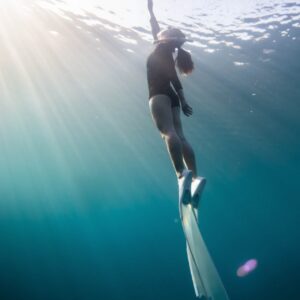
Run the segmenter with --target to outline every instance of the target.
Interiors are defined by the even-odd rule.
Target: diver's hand
[[[185,102],[183,103],[181,104],[183,105],[181,105],[183,113],[188,117],[192,115],[193,114],[193,110],[191,106],[190,106]]]
[[[191,106],[189,106],[185,98],[184,94],[183,89],[181,89],[177,91],[177,94],[179,98],[182,110],[184,114],[188,117],[192,115],[193,111]]]
[[[148,0],[148,10],[151,12],[153,12],[153,1],[152,0]]]

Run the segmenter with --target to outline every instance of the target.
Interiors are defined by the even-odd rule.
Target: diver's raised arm
[[[153,37],[156,42],[157,38],[158,40],[157,35],[160,30],[160,27],[154,14],[153,9],[153,2],[152,0],[148,0],[148,10],[151,18],[150,19],[151,28]]]

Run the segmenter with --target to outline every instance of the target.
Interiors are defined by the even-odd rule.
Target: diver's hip
[[[162,102],[160,101],[166,102],[172,106],[170,107],[178,107],[180,106],[180,102],[178,96],[174,93],[175,94],[163,93],[158,93],[160,94],[151,95],[153,96],[149,97],[149,105],[152,105],[152,103],[157,102]]]

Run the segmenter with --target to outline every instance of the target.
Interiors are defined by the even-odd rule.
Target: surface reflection
[[[227,47],[237,49],[241,49],[244,41],[257,42],[271,38],[273,32],[282,28],[281,33],[281,37],[296,39],[291,29],[300,27],[300,4],[296,2],[282,1],[233,1],[207,1],[196,4],[195,1],[187,0],[184,5],[179,1],[164,1],[156,4],[156,11],[159,19],[163,26],[178,26],[195,40],[194,47],[204,48],[206,52],[213,53],[223,47]],[[89,26],[93,26],[100,25],[105,26],[106,20],[115,25],[106,26],[107,30],[115,31],[118,26],[130,29],[127,36],[115,35],[115,38],[119,38],[126,42],[128,39],[132,41],[131,33],[134,32],[138,34],[138,38],[146,40],[150,42],[152,38],[149,31],[148,17],[146,8],[144,2],[132,0],[116,3],[119,1],[94,1],[90,0],[83,3],[79,1],[65,0],[67,1],[44,1],[38,5],[44,8],[52,11],[69,20],[68,13],[73,13],[79,19]],[[87,17],[88,14],[93,15],[93,17]]]

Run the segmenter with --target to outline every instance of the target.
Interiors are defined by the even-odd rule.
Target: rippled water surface
[[[145,67],[146,58],[153,48],[146,1],[131,0],[125,1],[78,0],[56,1],[13,0],[0,3],[0,298],[5,300],[34,299],[195,299],[187,263],[184,238],[178,216],[176,179],[166,151],[149,115]],[[187,99],[195,110],[192,118],[183,118],[185,132],[196,152],[200,174],[207,177],[208,183],[201,203],[200,222],[204,238],[232,300],[299,299],[299,247],[300,105],[299,61],[300,45],[300,1],[224,1],[166,0],[154,2],[155,12],[162,28],[173,26],[180,28],[195,41],[184,46],[192,53],[196,69],[190,77],[181,77]],[[249,259],[257,259],[257,269],[246,277],[237,277],[236,270]]]

